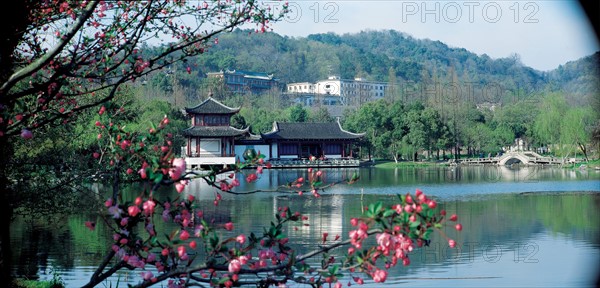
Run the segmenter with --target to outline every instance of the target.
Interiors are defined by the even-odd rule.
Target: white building
[[[317,97],[321,95],[334,96],[338,98],[337,102],[336,100],[328,99],[333,97],[326,97],[322,99],[324,105],[333,105],[340,104],[344,105],[357,104],[379,99],[385,97],[386,89],[389,84],[385,82],[369,81],[361,78],[349,79],[342,79],[337,76],[331,76],[324,80],[320,80],[315,83],[303,82],[287,84],[286,91],[289,94],[298,94],[298,98],[304,99],[300,102],[305,102],[305,104],[310,105],[315,102]],[[307,98],[306,95],[312,95]]]

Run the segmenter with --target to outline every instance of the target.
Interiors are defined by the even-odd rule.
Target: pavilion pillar
[[[187,142],[186,153],[187,157],[191,157],[191,137],[187,137]]]
[[[198,155],[200,156],[201,153],[200,148],[200,142],[201,138],[199,137],[197,137],[196,140],[197,140],[196,143],[196,150]]]

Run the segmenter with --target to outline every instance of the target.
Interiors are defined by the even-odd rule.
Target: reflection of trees
[[[559,234],[570,241],[576,240],[600,249],[600,193],[568,193],[553,194],[537,193],[478,196],[462,201],[440,203],[440,207],[450,214],[456,213],[465,230],[458,236],[451,226],[444,231],[460,243],[468,243],[474,247],[475,257],[482,257],[482,252],[496,245],[501,246],[505,253],[502,257],[511,257],[516,243],[528,243],[540,238],[539,234]],[[217,231],[225,236],[235,236],[240,233],[261,235],[264,224],[273,221],[278,208],[288,206],[294,211],[300,211],[309,217],[309,226],[299,226],[289,225],[286,230],[294,249],[301,253],[311,250],[321,243],[322,232],[328,232],[330,241],[338,234],[344,239],[353,228],[350,224],[350,218],[361,214],[361,207],[367,204],[381,201],[387,205],[397,202],[397,195],[323,194],[320,199],[309,195],[262,193],[232,197],[225,195],[218,207],[213,204],[215,190],[205,187],[197,187],[192,183],[189,188],[198,190],[183,192],[194,194],[199,201],[198,205],[207,216],[207,220],[222,223],[229,221],[236,223],[235,232]],[[41,223],[31,226],[20,220],[16,220],[12,240],[23,244],[15,246],[14,261],[17,265],[17,274],[34,275],[44,267],[55,267],[70,270],[100,262],[102,253],[112,240],[112,233],[99,221],[95,231],[90,232],[82,223],[90,217],[72,216],[52,224]],[[445,239],[436,234],[429,248],[415,251],[411,257],[411,266],[394,268],[391,275],[395,277],[405,277],[418,270],[435,265],[446,265],[457,262],[451,258],[458,255],[462,262],[469,251],[448,251]],[[356,171],[360,171],[361,180],[360,185],[382,175],[389,178],[391,174],[379,173],[377,169],[362,170],[358,169],[325,169],[328,182],[348,177]],[[279,183],[305,175],[304,169],[291,169],[263,174],[261,181],[268,183]],[[178,226],[156,220],[157,230],[172,231]],[[132,187],[124,198],[133,200],[141,187]],[[160,197],[176,198],[178,194],[173,189],[159,193]],[[460,177],[474,177],[469,169]],[[343,248],[336,253],[346,253]],[[542,172],[540,177],[548,177]]]

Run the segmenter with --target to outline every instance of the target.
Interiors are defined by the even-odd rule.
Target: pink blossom
[[[107,207],[107,208],[111,206],[112,206],[113,202],[113,200],[114,199],[110,198],[106,200],[105,203],[105,207]]]
[[[230,273],[237,274],[241,269],[241,264],[239,260],[238,259],[235,259],[231,260],[228,266],[228,270]]]
[[[428,204],[429,208],[433,209],[437,207],[437,202],[434,200],[430,200],[430,202]]]
[[[385,282],[388,274],[387,271],[381,269],[377,269],[373,274],[372,276],[374,281],[378,283],[382,283]]]
[[[175,187],[177,192],[180,193],[185,189],[185,184],[180,181],[175,183]]]
[[[257,175],[253,173],[254,174],[250,174],[246,177],[246,181],[249,183],[254,181],[258,179]]]
[[[141,178],[144,179],[148,178],[147,177],[146,169],[144,168],[140,168],[142,169],[138,170],[138,174],[139,173]]]
[[[462,230],[462,226],[460,223],[455,225],[455,229],[458,231],[461,231]]]
[[[179,256],[181,260],[186,260],[188,257],[185,246],[182,245],[177,247],[178,256]]]
[[[379,251],[380,249],[384,255],[389,255],[389,251],[394,248],[394,240],[390,234],[388,233],[381,233],[376,236]]]
[[[128,219],[130,218],[126,217],[124,218],[122,218],[120,222],[121,227],[122,226],[126,226],[128,223]]]
[[[148,216],[152,215],[154,212],[154,211],[156,204],[155,202],[151,200],[147,200],[143,205],[143,210],[145,215]]]
[[[188,239],[189,239],[190,235],[186,230],[182,230],[179,237],[182,241],[184,241]]]
[[[230,189],[229,190],[229,185],[225,182],[227,181],[224,181],[220,182],[220,189],[223,191],[229,191]]]
[[[353,279],[357,284],[362,285],[364,284],[364,280],[362,278],[358,277],[353,277]]]
[[[134,217],[140,213],[141,211],[138,206],[132,206],[128,207],[128,212],[130,216]]]
[[[449,217],[450,221],[457,221],[458,217],[456,214],[452,214],[450,218]]]
[[[241,243],[239,244],[244,244],[246,241],[246,236],[243,234],[241,234],[236,237],[236,242]]]
[[[173,168],[170,169],[169,174],[172,180],[177,180],[185,173],[186,167],[186,163],[184,159],[182,158],[175,158],[172,164]]]
[[[455,240],[451,239],[449,239],[448,242],[450,248],[454,248],[456,247],[456,243]]]
[[[415,195],[418,197],[423,194],[422,190],[421,190],[417,188],[415,192]]]
[[[415,215],[414,214],[410,216],[409,219],[410,222],[415,222],[417,220]]]
[[[241,264],[244,265],[246,264],[251,257],[249,256],[243,255],[238,258]]]
[[[144,281],[148,281],[152,279],[154,276],[152,272],[148,271],[142,271],[141,274],[141,276]]]
[[[225,229],[229,231],[233,230],[234,226],[232,222],[229,222],[224,225]]]

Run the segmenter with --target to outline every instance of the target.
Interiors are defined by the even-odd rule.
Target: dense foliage
[[[478,55],[463,48],[455,48],[438,41],[419,39],[394,30],[372,31],[341,35],[331,33],[310,35],[306,37],[288,37],[272,33],[247,35],[252,31],[239,29],[219,38],[219,45],[207,50],[202,57],[188,59],[188,64],[192,67],[193,75],[179,81],[182,86],[191,88],[187,91],[189,98],[199,97],[198,90],[208,94],[208,82],[204,78],[206,73],[229,69],[234,69],[273,73],[282,84],[294,82],[313,82],[324,79],[331,75],[338,75],[345,79],[360,77],[364,79],[394,83],[397,96],[405,100],[423,100],[422,90],[431,90],[434,84],[440,89],[455,81],[461,90],[463,99],[477,103],[494,102],[505,104],[538,99],[546,89],[564,92],[571,105],[584,105],[594,101],[600,90],[598,65],[599,53],[562,65],[551,71],[539,71],[524,65],[517,54],[506,58],[494,59],[485,54]],[[220,99],[224,93],[214,93]],[[181,65],[178,69],[182,72],[186,68]]]

